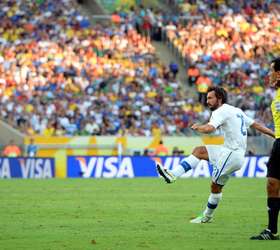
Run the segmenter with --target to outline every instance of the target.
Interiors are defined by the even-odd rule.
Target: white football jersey
[[[221,107],[212,112],[210,119],[209,124],[213,126],[217,129],[220,129],[224,137],[224,146],[232,150],[243,150],[245,154],[247,143],[247,130],[254,122],[254,120],[250,118],[240,109],[233,106],[224,103]]]

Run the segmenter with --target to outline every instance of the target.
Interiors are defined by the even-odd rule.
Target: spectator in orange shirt
[[[190,65],[189,69],[187,71],[188,78],[188,82],[190,86],[194,86],[193,85],[197,80],[198,77],[200,73],[198,68],[193,65]]]
[[[154,155],[159,156],[164,156],[168,155],[168,149],[167,147],[163,145],[163,141],[161,139],[159,143],[159,144],[156,148],[154,154]]]
[[[14,140],[10,140],[9,144],[6,146],[5,147],[2,153],[4,157],[17,157],[21,156],[21,150],[14,142]]]
[[[115,24],[117,25],[121,23],[121,19],[120,15],[117,14],[119,13],[114,12],[111,16],[111,21]]]

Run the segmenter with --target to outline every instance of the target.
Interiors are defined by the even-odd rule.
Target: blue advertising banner
[[[155,159],[160,160],[165,168],[172,169],[177,166],[184,157],[160,157],[152,158],[154,157],[134,156],[133,157],[127,156],[120,157],[114,156],[69,156],[67,159],[67,177],[78,178],[76,177],[87,178],[123,178],[146,177],[158,177],[158,174],[155,168]],[[242,168],[238,171],[234,173],[234,176],[239,177],[266,177],[266,164],[268,160],[268,156],[250,156],[252,157],[247,157]],[[213,170],[212,166],[206,161],[201,161],[197,167],[193,170],[191,170],[181,177],[187,178],[191,177],[195,178],[200,177],[210,177]]]
[[[54,159],[52,158],[12,158],[0,157],[0,179],[7,178],[7,179],[14,178],[53,178],[55,175],[55,168]]]

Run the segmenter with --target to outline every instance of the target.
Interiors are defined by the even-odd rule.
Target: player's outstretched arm
[[[274,132],[270,129],[266,127],[260,123],[256,122],[255,122],[250,126],[253,128],[259,131],[264,134],[271,136],[273,138],[275,138],[275,136]]]
[[[192,129],[201,133],[205,133],[207,134],[212,132],[215,131],[215,127],[209,124],[200,125],[198,124],[194,124],[191,126],[191,130]]]

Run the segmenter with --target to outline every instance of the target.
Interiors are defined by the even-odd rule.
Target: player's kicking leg
[[[163,177],[166,183],[172,183],[176,181],[176,177],[169,171],[162,166],[159,162],[156,162],[156,166],[157,170],[160,175],[161,176]]]
[[[201,159],[208,160],[208,154],[205,146],[200,146],[202,147],[196,147],[193,151],[191,155],[187,157],[182,161],[180,163],[177,167],[171,170],[168,170],[163,167],[160,163],[156,162],[156,167],[158,172],[160,176],[162,176],[166,183],[173,183],[175,182],[177,177],[179,177],[191,169],[195,169]]]

